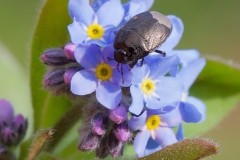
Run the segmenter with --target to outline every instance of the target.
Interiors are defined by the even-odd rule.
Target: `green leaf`
[[[213,142],[207,139],[201,138],[195,138],[191,139],[187,139],[185,140],[166,147],[163,149],[146,157],[140,158],[138,159],[141,160],[155,160],[159,159],[166,160],[196,160],[212,155],[216,154],[219,150],[219,146]]]
[[[190,94],[202,100],[206,103],[207,107],[206,117],[207,117],[206,121],[200,124],[184,124],[185,132],[187,136],[191,136],[198,135],[204,133],[214,127],[218,123],[236,106],[239,101],[240,97],[240,70],[231,66],[218,61],[208,60],[206,66],[197,81],[191,89]]]
[[[34,127],[35,131],[41,128],[45,128],[53,125],[60,117],[70,106],[69,102],[66,98],[61,96],[57,97],[52,95],[48,92],[44,90],[42,86],[42,82],[43,76],[45,72],[45,67],[40,61],[39,57],[43,51],[49,48],[62,47],[68,40],[67,26],[70,22],[70,17],[69,19],[67,8],[68,0],[61,0],[63,1],[55,0],[46,1],[43,7],[39,16],[39,19],[33,38],[31,50],[31,59],[30,74],[31,90],[32,102],[34,109]]]

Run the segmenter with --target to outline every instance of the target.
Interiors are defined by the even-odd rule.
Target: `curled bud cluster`
[[[122,155],[123,154],[123,150],[124,144],[130,141],[132,136],[132,132],[129,130],[127,122],[127,111],[125,106],[121,105],[116,108],[116,109],[108,111],[106,110],[102,111],[102,110],[96,112],[92,117],[89,122],[87,129],[88,131],[84,138],[81,139],[78,148],[82,151],[92,151],[96,150],[96,156],[100,158],[104,158],[108,156],[110,154],[113,158],[118,157]]]
[[[43,86],[47,89],[51,91],[56,94],[67,93],[71,92],[70,91],[70,86],[71,80],[73,75],[81,69],[80,65],[77,63],[74,57],[74,53],[75,45],[71,44],[67,44],[62,48],[55,48],[46,50],[40,57],[43,63],[47,66],[48,66],[48,72],[45,74],[43,82]]]
[[[14,116],[14,113],[12,105],[7,101],[2,99],[0,99],[0,154],[6,151],[7,151],[8,147],[14,146],[18,144],[23,138],[26,132],[27,128],[27,120],[20,114]]]

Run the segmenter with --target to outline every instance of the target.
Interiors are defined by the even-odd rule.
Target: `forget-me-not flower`
[[[120,102],[122,97],[121,86],[129,86],[131,81],[131,73],[127,65],[122,65],[122,70],[123,74],[119,71],[118,66],[116,62],[112,60],[114,50],[112,45],[107,47],[105,47],[102,51],[101,47],[95,44],[89,45],[79,45],[76,49],[74,54],[77,61],[84,69],[77,72],[73,75],[71,82],[71,92],[77,95],[85,95],[90,94],[96,91],[96,97],[99,102],[104,106],[109,109],[114,109]]]
[[[141,113],[145,105],[148,109],[159,109],[169,104],[176,103],[180,100],[181,95],[182,91],[182,86],[180,82],[176,78],[169,76],[165,76],[171,69],[174,65],[178,64],[178,58],[175,56],[173,56],[168,58],[163,61],[158,61],[154,62],[149,66],[145,64],[141,66],[136,65],[132,70],[133,74],[132,84],[130,88],[132,99],[132,103],[129,108],[129,111],[137,115]]]
[[[179,121],[175,121],[173,116],[171,115],[165,114],[161,114],[161,112],[157,110],[146,110],[139,116],[132,116],[130,120],[129,121],[129,128],[135,131],[139,131],[136,136],[134,140],[134,147],[135,151],[139,157],[142,157],[152,153],[161,149],[176,142],[177,142],[176,136],[172,128],[173,127],[177,127],[175,126],[179,125]]]
[[[94,43],[98,44],[102,46],[105,45],[110,44],[113,42],[114,34],[114,29],[119,25],[123,18],[124,14],[124,10],[122,6],[121,1],[117,0],[111,0],[104,2],[106,3],[101,3],[101,6],[95,11],[94,12],[94,8],[90,5],[89,0],[70,0],[69,3],[69,13],[73,20],[73,23],[68,26],[68,28],[71,38],[72,43],[76,44],[87,43]]]
[[[178,44],[183,34],[184,28],[184,27],[183,23],[181,19],[173,15],[169,15],[168,17],[170,20],[172,24],[172,31],[170,35],[166,40],[157,50],[160,50],[165,52],[166,53],[166,57],[164,57],[158,53],[154,52],[150,53],[145,59],[145,63],[149,64],[157,59],[161,59],[163,60],[168,57],[171,56],[175,55],[178,56],[179,60],[180,60],[179,65],[181,65],[181,67],[185,67],[192,61],[198,58],[199,58],[199,51],[195,49],[176,49],[176,47]],[[176,75],[179,70],[179,66],[174,67],[176,68],[173,67],[171,73],[171,75]]]

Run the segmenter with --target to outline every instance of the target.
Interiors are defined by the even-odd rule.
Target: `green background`
[[[185,31],[180,43],[177,48],[181,49],[194,48],[199,49],[202,55],[211,59],[217,59],[226,63],[239,67],[240,63],[240,58],[239,54],[240,46],[239,44],[240,40],[240,17],[240,1],[236,0],[231,0],[227,1],[221,0],[168,0],[156,0],[152,10],[158,10],[165,14],[174,14],[181,18],[185,27]],[[13,70],[18,70],[17,74],[8,73],[3,75],[5,69],[2,66],[0,75],[1,85],[4,85],[4,82],[12,79],[19,78],[18,83],[12,82],[12,84],[8,90],[0,90],[0,96],[6,98],[13,100],[14,106],[22,106],[17,108],[17,112],[21,111],[24,108],[25,115],[29,116],[30,119],[32,115],[31,109],[25,109],[24,106],[30,105],[28,82],[30,59],[28,54],[31,44],[31,36],[38,18],[37,17],[39,11],[44,1],[36,0],[0,0],[0,43],[1,52],[9,53],[11,56],[3,56],[0,52],[0,63],[9,68]],[[200,136],[208,137],[221,144],[221,153],[214,159],[226,159],[237,160],[240,152],[240,116],[238,115],[240,112],[240,103],[237,103],[235,108],[224,117],[219,124],[209,131]],[[235,79],[232,75],[228,80]],[[62,0],[59,0],[59,6]],[[220,103],[218,107],[222,107]],[[217,109],[216,110],[216,114],[218,114]],[[20,94],[24,92],[25,94]]]

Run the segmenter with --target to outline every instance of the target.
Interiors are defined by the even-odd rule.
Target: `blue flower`
[[[158,53],[154,52],[150,53],[145,59],[145,63],[149,64],[156,60],[156,59],[160,59],[164,60],[166,58],[170,56],[176,55],[179,58],[181,67],[186,67],[189,63],[198,58],[199,58],[199,51],[198,51],[195,49],[185,49],[179,50],[181,49],[175,49],[175,48],[178,44],[183,34],[184,28],[184,26],[180,18],[177,17],[173,15],[169,15],[168,17],[170,20],[172,24],[172,31],[170,35],[167,39],[157,50],[160,50],[166,52],[166,57],[164,57]],[[179,70],[179,66],[174,67],[176,68],[172,68],[171,75],[176,75],[176,74]]]
[[[69,3],[69,13],[73,20],[73,23],[68,26],[68,28],[71,38],[72,43],[76,44],[87,43],[95,43],[101,45],[105,45],[110,44],[113,42],[114,34],[113,32],[115,28],[119,25],[123,18],[124,14],[124,10],[120,1],[118,0],[111,0],[107,1],[104,3],[100,3],[101,6],[95,11],[94,10],[89,3],[89,0],[70,0]]]
[[[171,70],[173,64],[174,67],[178,62],[178,58],[175,56],[173,56],[168,58],[163,61],[157,61],[149,66],[144,64],[141,66],[135,66],[132,70],[133,74],[132,83],[130,90],[132,98],[132,103],[130,106],[129,111],[137,115],[141,113],[145,105],[148,109],[159,109],[168,105],[173,104],[179,102],[181,96],[182,90],[182,86],[180,82],[176,78],[168,76],[164,76]]]
[[[175,121],[174,117],[171,116],[173,115],[163,114],[162,113],[156,110],[147,110],[149,111],[145,111],[139,116],[132,116],[130,120],[129,121],[129,128],[135,131],[139,131],[136,136],[134,140],[134,147],[135,151],[139,157],[142,157],[157,151],[167,146],[177,142],[176,136],[172,128],[178,125],[179,125],[179,121]]]
[[[138,14],[146,11],[150,9],[153,4],[154,0],[130,0],[123,5],[125,12],[125,18],[124,16],[125,23],[127,21],[134,16]]]
[[[180,81],[181,81],[184,87],[184,89],[182,95],[181,100],[178,107],[180,112],[182,121],[189,123],[199,123],[205,120],[206,108],[205,104],[199,99],[191,96],[188,96],[190,87],[191,87],[193,83],[196,79],[204,67],[206,63],[205,59],[203,58],[200,58],[193,60],[185,67],[180,70],[176,77]],[[183,139],[183,130],[181,125],[178,132],[178,137],[180,140]]]
[[[77,95],[85,95],[90,94],[96,91],[96,98],[101,104],[109,109],[114,109],[120,102],[122,97],[121,86],[129,86],[131,81],[131,71],[130,73],[128,65],[122,65],[122,74],[119,70],[116,62],[112,60],[108,60],[113,58],[114,49],[112,45],[107,47],[105,47],[102,51],[100,46],[93,44],[89,45],[78,45],[74,53],[76,61],[81,65],[84,69],[74,74],[71,81],[71,92]]]

